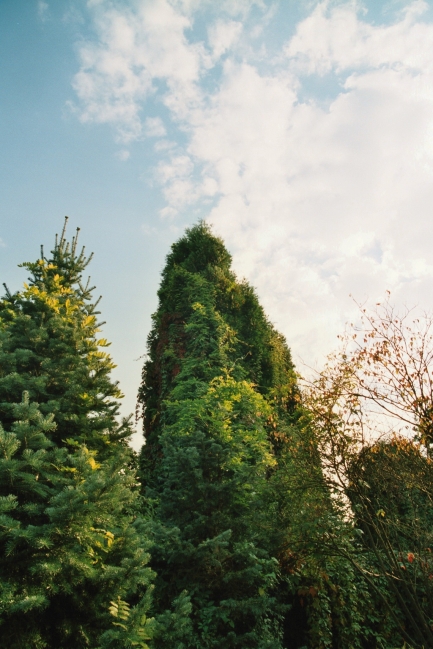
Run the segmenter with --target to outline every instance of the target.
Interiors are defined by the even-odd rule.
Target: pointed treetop
[[[219,266],[227,271],[230,267],[232,258],[221,239],[213,234],[210,226],[205,221],[201,220],[194,226],[186,230],[185,235],[172,245],[171,251],[167,257],[166,271],[174,265],[179,265],[191,272],[203,272],[210,266]]]
[[[86,258],[84,245],[79,253],[77,251],[78,237],[80,228],[76,228],[76,235],[72,237],[71,242],[67,241],[66,236],[68,218],[66,215],[60,237],[56,233],[54,246],[49,257],[44,255],[44,249],[42,245],[40,259],[35,262],[26,262],[20,265],[28,269],[31,273],[29,280],[32,285],[41,283],[45,284],[56,277],[60,276],[62,285],[71,287],[74,283],[81,285],[82,276],[83,272],[90,262],[93,256],[93,252]],[[87,284],[86,288],[83,292],[90,292],[91,290]]]

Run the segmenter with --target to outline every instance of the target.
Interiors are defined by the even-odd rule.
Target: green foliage
[[[411,375],[423,387],[430,370],[418,356],[416,332],[411,328],[405,353],[397,353],[396,370],[389,379],[392,355],[406,335],[399,319],[369,320],[374,335],[359,343],[352,358],[345,353],[306,390],[300,392],[287,343],[267,319],[252,288],[234,277],[229,252],[202,222],[173,245],[164,270],[139,395],[146,441],[139,458],[141,489],[134,469],[135,457],[128,445],[129,419],[117,424],[120,391],[109,375],[114,366],[99,333],[96,308],[89,285],[83,286],[81,277],[90,260],[77,251],[77,237],[67,244],[64,230],[50,257],[24,264],[32,276],[22,292],[6,294],[0,303],[0,645],[13,649],[381,649],[433,647],[432,474],[431,448],[397,436],[385,442],[365,445],[363,399],[382,400],[393,413],[414,411],[413,427],[424,444],[431,423],[431,397],[397,378],[405,366],[419,369]]]
[[[35,263],[25,265],[32,274],[24,290],[13,295],[8,291],[0,304],[0,645],[12,649],[73,648],[126,647],[140,637],[143,616],[149,607],[151,571],[148,565],[147,539],[143,522],[137,515],[139,494],[132,453],[126,442],[131,430],[128,421],[117,424],[119,388],[109,379],[113,363],[104,349],[109,344],[98,336],[97,311],[91,301],[91,289],[81,284],[81,276],[90,259],[76,252],[76,238],[68,245],[63,232],[49,259],[43,256]],[[130,620],[120,639],[109,634],[114,629],[108,606],[119,598],[131,607]]]
[[[414,318],[407,309],[401,316],[390,303],[388,294],[383,305],[379,304],[372,310],[360,305],[360,328],[349,329],[341,338],[341,349],[330,356],[324,369],[304,390],[305,401],[309,408],[311,425],[324,470],[323,475],[334,502],[339,504],[339,520],[348,533],[333,540],[334,549],[353,566],[367,587],[370,601],[376,605],[376,620],[370,614],[367,638],[371,641],[372,632],[379,634],[386,646],[394,647],[406,644],[419,649],[433,647],[432,566],[431,561],[433,477],[429,443],[431,426],[431,379],[433,352],[432,319],[428,316]]]
[[[347,503],[331,496],[327,480],[323,474],[309,414],[300,412],[297,426],[285,427],[283,422],[277,420],[277,436],[286,440],[278,455],[278,465],[268,481],[267,508],[270,513],[267,536],[273,547],[277,548],[281,577],[278,587],[278,599],[292,603],[284,622],[284,647],[307,647],[311,649],[359,649],[372,648],[395,649],[400,638],[395,631],[395,624],[379,599],[353,564],[364,559],[363,549],[358,544],[352,521],[348,516]],[[379,586],[386,593],[386,583]]]
[[[420,445],[402,437],[395,437],[387,442],[378,442],[364,449],[352,463],[349,471],[350,479],[349,495],[351,499],[360,539],[364,548],[364,569],[381,577],[387,586],[387,602],[391,602],[396,618],[396,626],[414,646],[433,645],[433,636],[430,622],[433,618],[433,561],[432,557],[433,533],[432,505],[433,499],[433,466]]]
[[[148,598],[143,598],[135,607],[131,608],[128,602],[124,601],[118,596],[116,600],[110,602],[109,613],[116,619],[112,623],[114,628],[104,633],[101,639],[103,648],[111,649],[131,647],[138,647],[141,649],[149,649],[148,641],[152,639],[154,633],[155,619],[147,617],[146,612],[149,607],[149,602]]]
[[[158,486],[147,494],[158,499],[157,524],[154,529],[155,540],[152,550],[152,564],[158,574],[155,597],[159,606],[166,608],[181,590],[187,590],[191,594],[193,630],[188,641],[188,647],[217,647],[222,638],[226,647],[274,646],[270,631],[275,603],[269,592],[276,580],[277,564],[257,542],[254,526],[255,518],[260,516],[260,497],[267,473],[275,463],[263,423],[269,408],[264,400],[247,382],[218,377],[203,386],[206,392],[198,390],[198,381],[185,378],[185,384],[180,380],[166,404],[165,427],[160,440],[163,457],[159,466]]]
[[[395,626],[386,614],[377,614],[378,597],[353,564],[363,555],[345,506],[333,498],[325,476],[310,413],[301,404],[289,350],[282,336],[269,324],[252,289],[245,282],[238,282],[230,269],[231,260],[221,241],[202,223],[191,229],[173,247],[162,276],[159,307],[154,319],[139,397],[142,404],[146,442],[140,457],[141,477],[153,519],[148,528],[152,538],[152,565],[158,574],[155,584],[155,610],[167,610],[180,592],[188,591],[192,613],[181,642],[188,648],[239,647],[304,647],[312,649],[394,649]],[[155,642],[157,647],[179,646],[163,634]]]
[[[152,566],[157,571],[155,602],[158,610],[166,610],[181,592],[188,591],[191,604],[191,627],[184,643],[188,648],[239,647],[280,647],[282,607],[272,594],[278,580],[278,563],[261,537],[266,516],[264,496],[269,475],[275,469],[276,460],[269,433],[269,419],[273,411],[266,397],[279,397],[281,406],[287,410],[289,388],[293,391],[293,369],[288,350],[266,319],[252,290],[245,284],[239,284],[230,270],[230,258],[220,240],[212,236],[206,224],[199,224],[174,246],[168,258],[159,294],[160,304],[149,340],[150,359],[145,365],[140,396],[144,408],[146,442],[141,459],[142,480],[148,487],[146,493],[154,507]],[[255,326],[255,335],[243,341],[239,336],[242,322],[245,330]],[[171,646],[163,636],[157,647]],[[284,386],[274,382],[275,376],[284,379]]]
[[[58,446],[71,438],[101,453],[110,454],[109,444],[127,437],[131,433],[126,421],[119,427],[115,420],[119,409],[118,399],[122,396],[117,384],[111,381],[110,372],[115,367],[106,349],[110,344],[99,336],[97,303],[92,302],[92,288],[82,283],[82,274],[92,257],[86,258],[83,250],[77,255],[77,236],[67,243],[64,229],[49,258],[44,257],[43,252],[38,262],[22,264],[32,273],[23,291],[12,294],[7,290],[0,303],[0,420],[7,429],[13,420],[13,404],[20,401],[24,389],[29,393],[30,400],[38,403],[42,414],[54,414],[57,428],[49,434]]]
[[[151,571],[146,565],[148,558],[139,521],[125,514],[134,500],[133,490],[134,476],[123,471],[126,459],[119,453],[115,461],[97,462],[94,453],[81,446],[72,451],[56,447],[49,438],[55,427],[52,414],[44,417],[25,394],[24,401],[13,406],[14,421],[9,432],[0,427],[0,570],[1,582],[0,605],[0,643],[10,648],[33,647],[97,647],[99,637],[110,624],[106,603],[112,597],[132,598],[143,592],[150,581]]]
[[[139,392],[139,402],[142,406],[146,443],[141,456],[143,480],[152,480],[160,452],[159,437],[164,421],[164,401],[171,393],[180,371],[205,382],[228,371],[238,380],[244,379],[254,384],[256,390],[275,401],[275,405],[287,414],[295,411],[297,396],[296,381],[290,352],[283,338],[268,321],[252,288],[245,282],[238,282],[230,268],[231,258],[220,239],[212,235],[209,226],[202,222],[192,228],[173,246],[162,274],[158,309],[153,318],[153,327],[148,339],[148,358],[143,369],[143,380]],[[199,303],[208,315],[206,332],[200,330],[200,316],[194,308]]]

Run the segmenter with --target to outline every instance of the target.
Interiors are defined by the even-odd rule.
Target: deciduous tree
[[[350,329],[341,339],[342,349],[332,356],[324,370],[305,389],[305,402],[309,409],[316,442],[324,470],[323,475],[354,534],[353,550],[339,548],[369,585],[371,591],[394,621],[394,626],[401,638],[415,647],[433,647],[431,622],[433,611],[431,576],[433,565],[431,560],[432,532],[433,473],[431,467],[431,434],[433,349],[432,320],[429,316],[415,317],[407,310],[400,316],[388,300],[371,311],[361,307],[361,326]],[[356,553],[356,547],[364,549]]]

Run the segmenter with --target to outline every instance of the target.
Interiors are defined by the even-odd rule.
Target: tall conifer
[[[77,247],[78,233],[69,243],[65,237],[65,226],[50,255],[46,258],[41,247],[41,257],[35,262],[21,264],[31,273],[24,290],[11,294],[8,289],[0,302],[0,419],[7,428],[13,420],[13,404],[21,401],[22,391],[27,390],[30,400],[38,403],[42,414],[54,414],[57,428],[51,434],[57,445],[64,445],[67,438],[84,443],[90,449],[109,454],[111,442],[128,436],[131,432],[126,422],[119,426],[116,421],[119,410],[119,399],[122,395],[118,386],[110,377],[111,370],[115,367],[106,349],[109,345],[106,339],[98,336],[99,328],[97,307],[99,300],[92,301],[93,287],[89,286],[90,278],[84,283],[83,274],[93,255],[86,257],[84,246],[79,253]]]
[[[65,649],[126,647],[150,637],[152,622],[146,620],[151,572],[148,566],[147,542],[142,523],[137,516],[137,480],[131,465],[133,455],[126,442],[130,431],[129,422],[117,423],[119,388],[109,377],[113,364],[106,350],[107,340],[99,338],[96,305],[91,298],[91,289],[82,283],[82,274],[90,259],[77,252],[77,237],[67,243],[64,229],[50,256],[23,265],[32,273],[23,291],[12,294],[8,291],[0,304],[0,646],[10,649]]]
[[[190,633],[184,645],[189,649],[244,648],[342,649],[372,646],[371,638],[383,638],[374,627],[374,606],[364,583],[357,579],[350,561],[335,554],[334,544],[351,548],[350,530],[334,506],[324,479],[308,412],[303,408],[289,350],[283,337],[269,323],[251,286],[237,280],[231,269],[231,259],[221,240],[214,236],[207,225],[200,222],[173,245],[162,275],[158,309],[154,316],[140,392],[146,442],[140,456],[141,480],[152,512],[152,565],[158,574],[155,584],[155,606],[163,611],[178,594],[187,591],[192,605]],[[170,649],[178,646],[162,636],[155,646]]]
[[[244,647],[277,648],[281,642],[281,610],[273,594],[277,582],[278,564],[261,532],[267,528],[265,498],[267,480],[276,465],[272,415],[280,408],[290,417],[294,402],[294,373],[289,351],[282,338],[268,322],[252,289],[244,282],[238,282],[230,268],[231,259],[221,240],[213,236],[207,224],[199,223],[173,246],[164,271],[159,295],[160,301],[149,340],[149,358],[145,365],[139,398],[143,407],[146,442],[141,454],[141,477],[148,497],[154,501],[155,517],[153,529],[152,564],[158,573],[155,595],[157,607],[165,608],[184,589],[191,596],[193,629],[187,643],[189,648]]]
[[[283,336],[269,322],[252,287],[245,281],[239,282],[231,268],[231,257],[220,238],[214,236],[206,223],[201,222],[173,245],[162,274],[158,309],[153,318],[153,326],[148,338],[148,360],[144,363],[142,383],[139,392],[139,402],[142,408],[146,445],[142,448],[141,461],[146,467],[142,479],[152,480],[159,455],[159,438],[163,421],[163,403],[176,383],[186,350],[186,325],[194,313],[194,303],[200,303],[213,310],[214,317],[225,329],[223,335],[229,342],[224,349],[224,357],[216,360],[213,356],[200,364],[205,382],[228,370],[234,377],[252,382],[256,391],[274,403],[277,410],[289,418],[295,413],[297,395],[295,374],[290,351]],[[212,337],[216,340],[216,324],[208,324],[213,328]]]

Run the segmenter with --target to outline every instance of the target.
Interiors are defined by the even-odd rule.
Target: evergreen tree
[[[262,533],[269,529],[268,513],[264,507],[267,482],[276,465],[273,413],[279,408],[291,416],[294,402],[294,373],[289,351],[282,338],[268,322],[252,289],[245,283],[238,283],[230,268],[230,257],[220,240],[212,235],[207,225],[200,223],[175,244],[167,260],[159,293],[160,303],[149,339],[149,359],[145,364],[139,398],[143,408],[146,443],[141,454],[141,478],[154,509],[152,564],[158,574],[155,593],[156,608],[164,609],[185,589],[190,594],[192,606],[192,629],[186,645],[190,648],[237,647],[271,647],[280,647],[282,607],[274,596],[278,575],[278,563]]]
[[[286,419],[296,412],[297,398],[296,379],[290,352],[284,338],[269,322],[253,290],[246,281],[239,282],[231,269],[231,257],[221,240],[214,236],[206,223],[201,222],[173,245],[162,274],[158,310],[153,316],[153,326],[148,339],[148,359],[144,364],[142,381],[138,398],[142,411],[146,443],[141,452],[142,476],[147,482],[154,475],[160,452],[159,444],[162,422],[163,404],[176,382],[186,351],[187,334],[186,325],[195,313],[193,305],[199,303],[213,311],[214,322],[207,325],[214,328],[209,335],[216,337],[218,322],[224,325],[221,336],[230,338],[230,344],[225,346],[224,357],[217,360],[213,357],[198,362],[195,372],[200,371],[207,382],[227,370],[238,379],[244,379],[254,384],[254,389],[267,398]]]
[[[78,447],[72,451],[56,447],[50,439],[55,428],[53,415],[43,416],[25,392],[23,402],[12,407],[14,421],[8,433],[0,426],[0,645],[12,649],[75,649],[87,647],[95,649],[104,641],[105,646],[119,646],[107,642],[113,636],[109,602],[118,598],[134,603],[141,616],[147,611],[151,572],[147,565],[148,557],[143,539],[142,523],[129,512],[134,500],[134,475],[125,471],[125,458],[118,454],[116,460],[100,464],[86,447]]]
[[[163,611],[178,594],[188,590],[192,606],[190,634],[184,645],[189,649],[225,647],[312,649],[371,649],[394,646],[390,627],[376,611],[376,601],[351,562],[358,551],[345,509],[332,499],[323,474],[310,414],[302,404],[289,349],[283,337],[269,323],[252,288],[245,282],[238,282],[230,267],[231,259],[221,240],[213,236],[207,224],[199,223],[173,245],[162,275],[158,309],[154,316],[138,401],[142,405],[146,443],[140,454],[141,479],[152,515],[152,566],[156,570],[155,609]],[[162,635],[155,645],[169,649],[178,646]]]
[[[150,589],[151,571],[148,567],[147,542],[142,520],[137,515],[138,493],[133,454],[127,443],[130,430],[128,421],[117,424],[119,389],[109,376],[114,363],[106,352],[107,340],[98,338],[97,311],[88,285],[82,285],[82,274],[88,263],[83,250],[78,254],[76,237],[68,244],[64,229],[49,258],[42,255],[38,262],[25,264],[32,276],[23,291],[12,294],[8,291],[0,303],[0,505],[0,645],[13,649],[124,648],[149,637],[153,623],[145,619]]]
[[[55,415],[56,429],[50,433],[57,445],[64,445],[68,437],[104,454],[111,453],[110,443],[129,437],[130,429],[126,421],[120,426],[115,422],[119,411],[119,399],[122,395],[117,384],[110,379],[111,370],[115,367],[106,349],[109,345],[106,339],[98,337],[99,329],[97,305],[99,301],[92,302],[92,288],[83,283],[83,273],[92,257],[86,258],[84,248],[77,254],[77,235],[70,244],[65,237],[66,220],[61,236],[56,242],[50,257],[45,257],[41,248],[41,258],[35,262],[22,264],[32,275],[22,291],[12,294],[8,290],[0,302],[0,420],[7,430],[13,420],[13,404],[19,402],[24,390],[28,391],[30,400],[38,403],[42,413]]]

